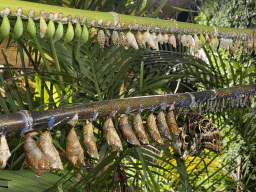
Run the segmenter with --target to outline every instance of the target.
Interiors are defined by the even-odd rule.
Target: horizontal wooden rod
[[[173,94],[160,95],[144,96],[110,100],[101,101],[85,104],[75,106],[65,107],[60,107],[55,109],[43,111],[35,111],[31,112],[27,111],[22,111],[14,113],[0,115],[0,127],[4,127],[7,126],[7,135],[11,135],[19,133],[25,128],[29,131],[35,129],[39,129],[46,128],[51,116],[55,116],[56,122],[58,122],[66,118],[67,120],[62,122],[65,123],[76,114],[78,114],[79,120],[87,119],[91,119],[95,111],[99,112],[98,116],[102,117],[110,115],[111,112],[116,111],[121,114],[124,113],[128,106],[131,107],[131,111],[137,110],[141,107],[146,108],[153,106],[153,105],[158,106],[165,102],[167,103],[167,105],[173,104],[177,107],[181,106],[184,107],[188,107],[196,103],[200,102],[204,102],[208,100],[212,100],[225,98],[230,97],[236,97],[240,95],[246,94],[255,93],[256,89],[256,84],[252,84],[250,85],[246,85],[229,88],[224,88],[220,89],[196,92]]]

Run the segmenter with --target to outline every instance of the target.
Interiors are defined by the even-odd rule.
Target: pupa
[[[146,135],[145,128],[144,130],[143,124],[140,113],[137,113],[133,118],[133,128],[136,135],[141,143],[141,144],[146,145],[150,144],[149,143],[148,139]]]
[[[90,157],[95,159],[99,159],[99,155],[97,149],[96,142],[94,136],[93,130],[93,126],[92,122],[88,122],[83,128],[83,143],[85,147],[85,151]]]
[[[139,48],[135,37],[134,34],[129,31],[126,33],[126,37],[129,44],[130,45],[135,49],[137,50]]]
[[[172,139],[167,123],[165,115],[163,111],[159,111],[161,112],[157,115],[156,120],[157,126],[160,133],[160,134],[164,140],[168,140],[171,141]]]
[[[140,143],[135,134],[133,130],[132,131],[132,126],[129,124],[128,117],[129,116],[125,115],[119,119],[119,126],[122,133],[122,134],[127,142],[131,144],[136,146],[140,146]]]
[[[110,117],[109,115],[106,119],[106,120],[103,125],[103,135],[106,140],[107,141],[109,145],[111,145],[113,151],[123,151],[123,149],[121,141],[116,131],[113,123],[111,115]]]
[[[179,135],[180,132],[177,124],[175,118],[173,110],[174,110],[174,106],[173,103],[170,107],[166,117],[168,127],[170,132],[172,136],[176,136]]]
[[[85,166],[84,156],[84,152],[79,141],[79,139],[75,131],[75,129],[73,126],[69,133],[66,139],[66,156],[72,165],[75,167]]]
[[[63,165],[60,158],[59,153],[55,147],[53,143],[50,131],[47,130],[41,135],[39,141],[41,150],[48,160],[51,171],[58,170],[63,170]]]
[[[152,112],[148,117],[146,121],[148,130],[150,135],[150,136],[154,142],[155,142],[159,145],[163,145],[163,139],[162,139],[160,134],[157,128],[156,121],[154,116]]]
[[[49,161],[48,160],[42,152],[37,146],[35,142],[31,137],[30,134],[27,134],[27,135],[24,142],[25,156],[26,162],[28,166],[37,176],[41,176],[42,174],[50,171]]]
[[[6,129],[4,128],[2,128],[2,131],[0,135],[0,170],[4,168],[5,167],[7,162],[11,155],[7,142],[6,138],[4,133]]]

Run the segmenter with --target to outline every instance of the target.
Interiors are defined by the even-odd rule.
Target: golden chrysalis
[[[139,48],[144,49],[146,49],[146,47],[143,37],[142,33],[139,31],[138,30],[135,36],[136,40],[138,44]]]
[[[148,117],[146,121],[148,129],[151,139],[155,142],[160,145],[163,145],[163,139],[162,139],[160,134],[157,128],[156,121],[154,115],[151,113]]]
[[[106,140],[107,141],[109,145],[111,145],[113,151],[123,151],[123,149],[121,141],[116,131],[113,123],[111,115],[110,117],[109,115],[106,119],[106,120],[103,125],[103,135]]]
[[[74,126],[69,133],[66,139],[66,156],[72,165],[75,167],[85,166],[84,156],[84,152],[79,141],[79,139],[75,131]]]

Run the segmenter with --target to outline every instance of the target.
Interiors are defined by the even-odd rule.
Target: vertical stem
[[[55,48],[54,43],[52,39],[53,38],[49,38],[49,42],[52,52],[52,54],[54,61],[55,66],[58,73],[61,73],[61,69],[59,63],[57,55]],[[64,91],[63,79],[61,75],[58,76],[61,83],[62,88]]]
[[[44,52],[36,36],[34,36],[33,39],[36,45],[36,46],[38,49],[42,58],[47,69],[49,73],[52,73],[53,72],[50,65],[49,64],[49,63],[44,54]],[[59,87],[55,82],[54,84],[56,89],[59,96],[61,96],[61,92]],[[56,77],[55,79],[54,75],[50,75],[52,80],[56,81]]]

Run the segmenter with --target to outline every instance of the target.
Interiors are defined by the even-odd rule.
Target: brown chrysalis
[[[79,139],[75,131],[74,127],[72,127],[72,128],[68,135],[66,139],[66,156],[72,165],[75,167],[85,166],[84,156],[84,152],[79,141]]]
[[[129,124],[128,117],[129,116],[125,115],[119,119],[119,126],[126,141],[133,145],[138,146],[140,146],[140,143],[132,129],[132,126]]]
[[[137,113],[133,118],[133,128],[136,135],[141,143],[141,144],[146,145],[150,144],[149,143],[149,142],[144,129],[142,120],[140,114],[141,113]]]
[[[160,134],[164,140],[168,140],[171,141],[172,139],[167,123],[165,116],[163,111],[159,111],[161,112],[157,115],[156,120],[157,126],[160,133]]]
[[[123,149],[121,141],[116,131],[113,123],[111,115],[110,117],[109,115],[106,119],[106,120],[103,125],[103,135],[106,140],[107,140],[108,144],[112,146],[112,150],[115,151],[123,151]]]
[[[41,176],[42,174],[50,171],[49,161],[37,146],[35,142],[28,133],[27,135],[24,142],[25,156],[26,162],[28,166],[37,176]]]
[[[41,150],[48,160],[51,171],[58,170],[63,170],[63,165],[60,158],[59,154],[53,143],[50,131],[45,131],[40,137],[39,141]]]
[[[180,132],[177,124],[175,118],[173,110],[174,110],[174,106],[173,103],[170,107],[166,117],[168,127],[172,136],[175,136],[179,135]]]
[[[93,131],[93,126],[92,122],[88,122],[83,128],[83,141],[85,148],[86,153],[92,158],[97,159],[99,159],[99,155],[98,153],[96,144]]]
[[[151,138],[153,141],[160,145],[163,145],[163,139],[162,139],[160,134],[157,128],[156,121],[154,115],[151,113],[148,117],[146,121],[148,130]]]

